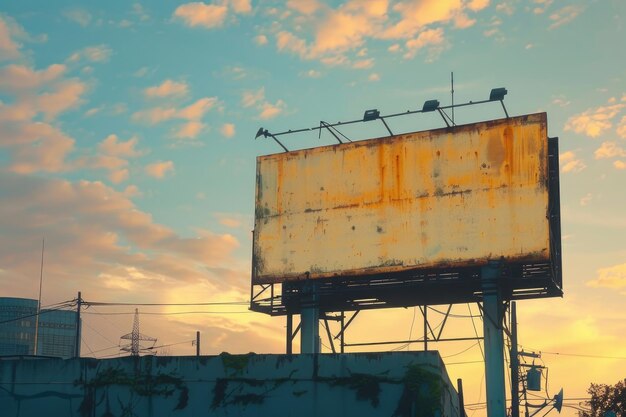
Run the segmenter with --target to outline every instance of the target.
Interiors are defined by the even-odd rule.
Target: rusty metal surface
[[[548,208],[548,153],[546,115],[542,113],[442,129],[258,157],[253,266],[253,284],[276,282],[296,279],[367,275],[424,268],[480,265],[491,259],[504,258],[509,261],[549,261],[550,255]]]

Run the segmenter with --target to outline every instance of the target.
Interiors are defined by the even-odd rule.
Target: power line
[[[1,321],[0,320],[0,325],[3,324],[17,321],[22,320],[28,318],[39,316],[39,315],[62,310],[67,310],[67,308],[72,307],[76,304],[70,304],[62,305],[60,302],[58,308],[47,308],[38,312],[31,314],[20,316],[12,319]]]
[[[249,301],[241,301],[219,302],[192,303],[131,303],[127,302],[123,303],[103,302],[83,301],[82,304],[88,306],[204,306],[227,305],[249,305]]]
[[[142,312],[141,315],[175,315],[198,314],[250,314],[255,312],[249,311],[187,311],[183,312]],[[82,312],[85,314],[100,316],[125,315],[133,315],[135,312],[112,312],[108,313],[98,312]]]

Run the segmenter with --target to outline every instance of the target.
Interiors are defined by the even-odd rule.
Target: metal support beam
[[[516,306],[516,302],[512,302],[511,305],[510,317],[511,323],[511,344],[510,357],[511,379],[511,417],[519,417],[519,361],[518,352],[517,329]]]
[[[303,302],[307,307],[301,309],[301,353],[312,353],[316,354],[320,352],[319,327],[319,309],[317,305],[317,288],[316,283],[308,282],[303,287]]]
[[[502,319],[502,302],[498,287],[498,280],[500,276],[500,263],[496,261],[481,268],[481,276],[483,291],[483,320],[485,355],[485,368],[487,413],[487,417],[506,417],[506,406],[504,360],[504,343]]]
[[[291,314],[287,314],[286,317],[286,354],[291,355],[293,352],[293,342],[292,344],[293,338],[293,315]]]

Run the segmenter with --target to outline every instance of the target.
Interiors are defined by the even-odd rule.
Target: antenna
[[[36,315],[35,325],[34,346],[33,354],[37,357],[38,351],[38,340],[39,324],[39,320],[41,309],[42,280],[43,276],[44,251],[45,245],[45,238],[42,238],[42,245],[41,260],[40,273],[39,294]]]
[[[131,356],[139,356],[141,351],[147,351],[152,348],[155,344],[158,339],[153,337],[142,335],[139,331],[139,315],[137,307],[135,311],[133,323],[133,328],[131,333],[121,336],[120,339],[130,340],[131,341],[130,345],[122,346],[121,350],[126,352],[130,352]],[[139,343],[141,341],[149,341],[153,342],[150,348],[145,348],[141,347]]]
[[[455,125],[454,106],[454,76],[452,71],[451,74],[451,103],[452,107],[451,112],[452,124]]]

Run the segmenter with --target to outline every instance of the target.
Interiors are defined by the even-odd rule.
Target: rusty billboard
[[[490,260],[502,260],[508,264],[550,264],[554,259],[554,229],[551,225],[551,166],[546,114],[540,113],[504,119],[269,155],[258,157],[253,248],[253,285],[339,277],[362,279],[411,271],[461,268],[484,265]]]

